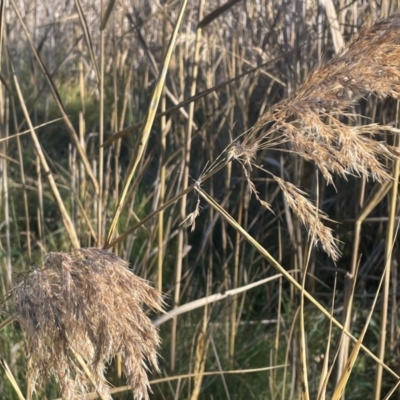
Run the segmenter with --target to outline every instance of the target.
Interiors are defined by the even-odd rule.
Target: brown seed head
[[[45,268],[33,271],[14,287],[15,311],[14,315],[21,325],[26,335],[27,349],[32,360],[28,373],[32,383],[43,383],[53,374],[60,385],[62,399],[73,399],[93,388],[105,398],[111,399],[109,388],[104,375],[107,363],[119,353],[123,359],[125,376],[135,392],[135,399],[148,399],[148,384],[145,361],[158,370],[157,351],[160,341],[157,331],[143,310],[143,305],[161,311],[162,299],[157,291],[128,269],[128,264],[116,255],[105,250],[94,248],[73,250],[68,253],[50,253],[45,259]],[[83,357],[92,375],[89,379],[76,361],[76,355]]]

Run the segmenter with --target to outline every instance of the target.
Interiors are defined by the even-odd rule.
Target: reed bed
[[[37,2],[14,0],[0,5],[1,78],[0,101],[0,246],[2,310],[0,353],[0,392],[11,399],[123,398],[132,389],[136,399],[266,398],[279,399],[372,398],[395,398],[398,394],[398,326],[397,229],[398,219],[400,55],[400,15],[394,3],[330,2],[226,1],[101,2]]]

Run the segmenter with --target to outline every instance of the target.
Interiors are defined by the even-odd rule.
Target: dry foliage
[[[157,331],[142,309],[143,305],[160,311],[162,301],[158,292],[130,271],[127,263],[112,253],[96,248],[74,250],[68,253],[51,253],[46,257],[44,269],[37,269],[24,278],[14,289],[15,305],[15,317],[21,325],[26,335],[28,352],[31,359],[29,377],[33,384],[46,382],[52,374],[60,384],[62,399],[73,399],[89,390],[92,383],[97,391],[103,398],[111,399],[104,373],[108,362],[119,353],[123,359],[125,376],[135,392],[135,399],[148,399],[148,380],[146,371],[145,358],[154,368],[158,369],[156,348],[161,344]],[[83,357],[92,374],[89,378],[77,363],[76,355]]]
[[[388,173],[380,162],[382,158],[394,158],[399,155],[397,150],[387,144],[374,140],[373,136],[385,130],[396,132],[392,127],[374,124],[351,126],[344,122],[355,116],[352,108],[360,97],[374,95],[380,98],[391,97],[400,100],[400,11],[387,18],[379,21],[372,25],[364,27],[356,39],[338,55],[315,70],[297,91],[293,92],[289,97],[278,103],[260,118],[248,138],[268,124],[273,123],[272,127],[256,141],[270,140],[269,136],[278,132],[291,146],[293,151],[307,159],[315,162],[328,182],[332,183],[332,174],[335,173],[343,177],[350,174],[372,178],[381,181],[389,179]]]
[[[104,373],[107,364],[117,353],[122,355],[128,380],[136,392],[136,398],[148,398],[148,383],[144,361],[157,368],[156,352],[159,342],[157,332],[142,310],[142,305],[161,310],[161,298],[157,292],[129,271],[125,262],[111,253],[97,249],[82,249],[67,253],[50,253],[45,268],[32,272],[14,287],[15,301],[15,316],[25,331],[30,362],[29,377],[33,384],[44,384],[53,374],[60,384],[63,398],[72,399],[91,390],[93,386],[103,398],[111,399]],[[399,157],[398,151],[386,143],[378,142],[374,137],[384,130],[397,134],[393,127],[373,124],[355,126],[353,120],[360,117],[354,108],[360,98],[370,96],[400,98],[400,12],[364,28],[350,46],[332,59],[316,68],[302,86],[267,111],[250,130],[229,146],[227,161],[234,159],[241,163],[250,190],[266,208],[270,205],[261,198],[251,178],[252,167],[256,167],[256,152],[286,144],[290,151],[316,163],[326,180],[331,183],[334,173],[346,178],[350,174],[383,181],[391,179],[382,161]],[[275,49],[296,48],[306,31],[315,32],[313,20],[324,21],[323,15],[307,16],[292,30],[298,7],[276,7],[274,3],[255,2],[251,7],[252,13],[260,6],[258,18],[250,18],[241,10],[219,25],[215,35],[211,25],[203,47],[203,75],[212,92],[220,81],[237,80],[235,74],[250,62],[257,65],[259,58],[246,59],[250,53],[273,57]],[[124,114],[132,114],[135,120],[141,118],[146,101],[141,84],[145,81],[144,90],[159,73],[150,70],[148,59],[164,45],[154,39],[167,37],[174,9],[161,13],[157,2],[149,4],[139,2],[132,15],[138,14],[138,34],[148,32],[144,39],[132,40],[131,26],[126,30],[126,9],[113,17],[112,55],[110,61],[105,63],[106,77],[114,76],[114,90],[124,100],[121,117],[113,117],[111,131],[119,131],[129,120]],[[82,207],[76,214],[77,227],[88,244],[97,236],[90,224],[99,204],[112,205],[119,192],[124,170],[119,163],[120,149],[118,145],[108,159],[115,155],[115,182],[109,160],[105,182],[104,197],[96,204],[96,191],[86,184],[86,177],[94,176],[89,167],[84,175],[82,190],[76,153],[71,156],[71,204],[81,192]],[[181,165],[180,152],[174,151],[185,142],[181,115],[174,116],[171,111],[178,110],[196,128],[193,116],[188,117],[182,105],[176,106],[186,92],[179,93],[179,80],[184,82],[186,64],[193,65],[192,47],[186,44],[195,40],[189,26],[187,37],[182,36],[177,62],[171,68],[171,86],[165,93],[175,106],[169,109],[166,132],[179,126],[158,165],[179,169]],[[259,80],[254,75],[249,84],[241,83],[240,90],[227,89],[228,104],[223,105],[217,95],[203,102],[205,114],[212,116],[200,130],[206,135],[218,124],[218,129],[204,141],[204,148],[213,160],[216,139],[227,125],[230,131],[236,118],[235,110],[247,110],[252,107],[251,96],[253,84]],[[326,217],[294,185],[274,176],[289,206],[307,228],[315,244],[320,243],[334,260],[339,254],[331,230],[322,224]],[[85,44],[78,48],[77,57],[70,57],[69,53],[81,39],[66,32],[72,32],[70,22],[61,24],[57,16],[52,27],[56,40],[47,40],[49,23],[35,24],[38,13],[34,8],[25,8],[24,19],[34,15],[31,24],[47,31],[33,37],[43,37],[41,55],[49,61],[48,70],[55,70],[61,57],[54,45],[60,37],[69,60],[84,62],[83,74],[97,67],[94,55],[88,70]],[[241,317],[232,306],[231,358],[235,358],[234,346]],[[163,250],[169,242],[171,223],[159,239],[160,278],[162,274]],[[66,86],[75,87],[77,64],[68,65]],[[85,79],[90,97],[98,98],[98,80]],[[86,13],[90,27],[98,33],[97,8]],[[19,41],[19,46],[9,46],[16,62],[26,50],[24,42]],[[204,175],[206,180],[224,165],[220,156]],[[80,156],[86,166],[86,154],[98,162],[98,154],[88,146]],[[184,221],[193,228],[200,209],[199,199],[194,212]],[[239,285],[243,278],[232,279],[227,267],[224,286]],[[138,259],[148,259],[154,247],[150,239]],[[193,297],[198,286],[196,274],[188,274]],[[251,32],[265,32],[271,43],[257,47],[261,35]],[[28,201],[25,193],[27,232],[27,245],[30,250]],[[174,174],[160,174],[159,184],[170,183]],[[168,193],[153,204],[165,204],[172,199]],[[215,252],[209,252],[210,272],[215,265]],[[37,188],[40,197],[43,193],[39,168]],[[129,254],[132,242],[128,241],[120,246]],[[244,208],[243,219],[251,227],[248,210]],[[177,294],[185,282],[183,278],[176,280]],[[287,36],[279,33],[283,29],[290,33],[287,43],[279,41]],[[266,107],[277,98],[269,91]],[[222,258],[230,260],[229,248],[225,246]],[[212,53],[219,47],[224,50],[222,55],[215,51],[219,59],[212,58]],[[82,356],[89,368],[85,372],[79,360]],[[47,239],[42,231],[38,233],[45,247]],[[160,14],[167,15],[166,24],[160,23]],[[248,128],[246,112],[242,123],[243,129]],[[204,18],[198,26],[209,24],[210,18]],[[22,184],[25,189],[24,170],[21,161]],[[154,153],[142,165],[151,165]],[[236,57],[240,48],[246,49],[242,57]],[[238,27],[230,36],[228,26]],[[9,32],[11,37],[20,33],[14,29]],[[302,62],[296,58],[290,69]],[[237,246],[231,246],[236,260]],[[342,9],[342,14],[352,13],[350,9]],[[246,19],[241,32],[241,17]],[[121,39],[117,47],[113,37]],[[69,15],[69,12],[57,13],[53,15]],[[200,156],[191,160],[199,164]],[[226,192],[231,190],[228,178]],[[245,266],[245,277],[251,271]],[[89,227],[92,232],[91,236],[85,233]],[[211,207],[210,220],[215,218]],[[150,230],[155,233],[156,221]],[[144,176],[145,166],[138,175]],[[123,130],[133,133],[132,127]],[[45,215],[40,201],[41,215]],[[114,116],[119,115],[115,105]],[[11,260],[8,269],[11,278]],[[135,187],[142,183],[138,178]],[[306,7],[314,7],[308,1]],[[285,390],[285,378],[281,386]],[[278,392],[270,394],[277,398]],[[235,269],[240,270],[235,260]]]
[[[340,254],[332,234],[332,230],[324,225],[321,220],[327,218],[325,214],[321,213],[305,196],[305,193],[294,185],[275,176],[275,178],[284,195],[289,207],[294,211],[304,225],[306,226],[313,241],[314,245],[316,245],[320,242],[324,250],[331,256],[333,260],[337,260]]]
[[[301,87],[267,111],[244,137],[243,143],[234,143],[228,156],[248,165],[254,164],[255,151],[272,147],[280,143],[287,143],[291,151],[316,164],[328,183],[333,183],[333,173],[345,178],[350,174],[383,182],[391,178],[382,161],[399,157],[398,149],[386,143],[375,140],[374,136],[384,131],[399,133],[394,127],[375,124],[359,125],[347,124],[357,116],[353,108],[361,97],[373,95],[381,98],[390,97],[400,100],[400,11],[389,17],[365,26],[354,41],[337,56],[315,69]],[[330,229],[324,227],[320,219],[322,215],[294,186],[275,177],[290,206],[315,239],[321,242],[324,249],[333,259],[337,259],[339,254]],[[250,185],[250,189],[255,193],[254,185]]]

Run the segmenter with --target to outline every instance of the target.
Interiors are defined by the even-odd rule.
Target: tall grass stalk
[[[390,291],[391,273],[393,266],[393,262],[392,255],[396,236],[395,232],[396,228],[396,213],[398,206],[398,185],[400,173],[400,160],[398,159],[393,162],[393,181],[390,195],[389,204],[388,226],[386,231],[385,254],[385,263],[386,267],[384,273],[382,300],[382,305],[380,327],[380,336],[378,357],[384,362],[386,352],[388,319],[390,296]],[[374,399],[381,399],[382,381],[383,370],[379,364],[376,371]],[[400,103],[397,101],[396,126],[399,126],[399,119]],[[395,145],[399,147],[400,143],[399,136],[395,137]]]
[[[187,189],[189,181],[189,167],[191,158],[192,134],[194,107],[194,103],[190,103],[189,108],[187,126],[184,132],[182,129],[183,156],[182,158],[181,171],[183,175],[182,184],[182,189],[183,191]],[[178,233],[177,253],[176,274],[175,282],[174,303],[175,307],[179,305],[181,289],[181,284],[185,247],[188,243],[185,239],[186,232],[181,228]],[[190,89],[190,96],[194,96],[196,92],[199,56],[201,42],[200,42],[202,30],[199,27],[196,31],[194,55],[193,60],[192,72],[191,76],[192,82]],[[175,353],[176,343],[177,319],[174,319],[172,326],[171,339],[171,359],[170,363],[171,371],[174,372],[175,368]],[[180,215],[182,220],[186,219],[187,211],[187,197],[185,194],[180,201]],[[204,1],[200,0],[198,15],[198,21],[201,20]]]

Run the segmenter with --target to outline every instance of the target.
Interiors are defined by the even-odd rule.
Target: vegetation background
[[[310,399],[341,398],[343,388],[346,399],[399,398],[400,346],[397,221],[398,215],[396,161],[384,160],[388,172],[396,178],[382,183],[361,175],[334,176],[329,186],[315,163],[302,157],[286,143],[273,142],[248,154],[248,162],[228,159],[226,149],[256,124],[272,106],[298,89],[314,69],[340,52],[358,33],[363,23],[390,15],[398,6],[397,1],[362,1],[190,0],[186,6],[155,118],[146,137],[143,125],[171,35],[176,25],[182,1],[1,0],[0,177],[0,249],[2,312],[4,322],[14,309],[7,296],[20,275],[42,265],[46,253],[79,247],[102,246],[118,237],[111,250],[131,263],[133,271],[165,294],[166,309],[180,314],[175,319],[153,316],[162,340],[159,359],[161,371],[150,376],[153,399]],[[26,375],[25,343],[20,326],[16,322],[1,324],[0,349],[0,398],[19,399],[9,377],[14,376],[24,398],[32,398]],[[250,161],[306,192],[312,202],[330,217],[323,222],[331,229],[341,255],[336,261],[320,247],[312,247],[315,233],[309,234],[289,203],[287,193],[273,176],[249,165]],[[355,116],[348,124],[376,123],[398,127],[399,104],[393,98],[379,99],[371,94],[352,105]],[[118,358],[107,369],[107,379],[122,392],[112,395],[116,399],[131,398]],[[51,400],[60,395],[55,380],[32,397]],[[300,291],[281,274],[264,250],[300,284]],[[329,313],[359,340],[355,345],[329,317]],[[129,188],[118,218],[114,216],[125,187]],[[392,135],[382,134],[376,139],[397,145]],[[214,302],[192,303],[217,293]],[[114,217],[116,224],[113,237],[107,238]],[[218,204],[235,219],[229,222]],[[132,181],[127,177],[137,159]],[[314,300],[304,296],[305,289]]]

